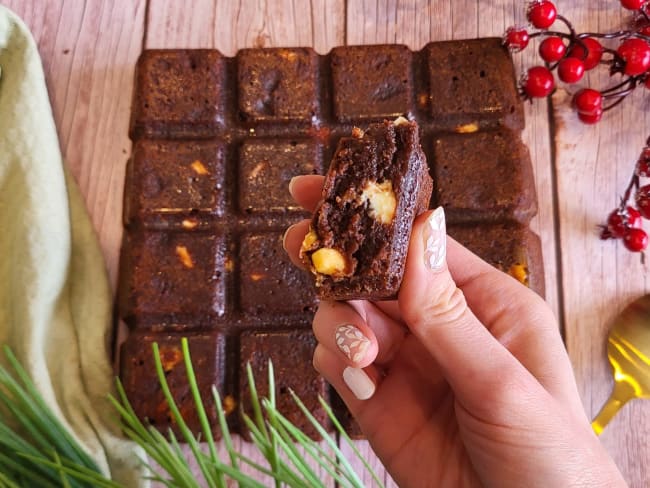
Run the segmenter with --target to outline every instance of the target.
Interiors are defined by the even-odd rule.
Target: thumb
[[[447,242],[444,210],[440,208],[420,215],[415,221],[411,237],[405,272],[398,299],[401,314],[410,331],[420,340],[439,365],[443,374],[458,397],[470,403],[476,400],[481,401],[479,389],[489,388],[510,373],[516,373],[523,368],[478,319],[469,308],[462,290],[458,288],[450,273],[446,260]]]

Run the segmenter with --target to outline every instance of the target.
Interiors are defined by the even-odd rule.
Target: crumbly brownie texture
[[[337,300],[368,299],[378,300],[394,298],[397,294],[403,274],[412,224],[418,214],[427,209],[432,190],[432,182],[424,154],[420,145],[417,124],[400,117],[396,122],[373,123],[364,133],[359,129],[353,129],[353,137],[341,139],[325,180],[322,199],[316,211],[301,250],[302,257],[315,276],[319,298]]]
[[[282,248],[281,237],[288,226],[310,216],[290,199],[286,185],[292,176],[305,173],[324,174],[342,137],[349,137],[354,126],[366,129],[370,124],[402,116],[419,124],[421,143],[436,187],[430,206],[445,198],[451,233],[498,267],[527,278],[530,286],[540,292],[539,280],[543,279],[539,241],[525,229],[534,210],[530,163],[521,146],[522,110],[510,57],[497,38],[428,44],[420,52],[393,45],[337,48],[323,56],[302,48],[242,50],[232,59],[214,50],[146,50],[137,62],[130,134],[135,145],[127,172],[125,192],[125,227],[119,283],[119,314],[131,331],[122,351],[122,376],[136,412],[164,429],[169,425],[150,362],[151,342],[179,346],[181,336],[189,337],[193,360],[200,365],[201,382],[216,384],[228,399],[229,423],[236,433],[244,430],[239,414],[242,365],[251,357],[259,383],[265,383],[266,357],[275,360],[277,380],[311,399],[326,391],[311,369],[311,322],[317,301],[313,276],[292,266]],[[330,403],[351,433],[359,433],[341,401]],[[288,415],[300,417],[285,391],[278,391],[278,399]],[[394,240],[399,233],[375,222],[370,231]],[[193,404],[183,389],[172,389],[184,412]],[[380,272],[393,277],[391,266],[378,272],[368,289],[376,289]],[[347,139],[341,145],[354,151],[360,141]],[[370,261],[364,256],[353,256],[361,267]],[[179,362],[168,375],[182,375]],[[368,208],[364,207],[363,222],[370,224]],[[395,192],[403,183],[390,179]],[[473,195],[464,195],[458,188],[470,188]],[[457,231],[454,222],[469,226]],[[485,169],[489,160],[496,174]],[[393,144],[391,135],[383,147]],[[494,195],[507,195],[503,202]]]

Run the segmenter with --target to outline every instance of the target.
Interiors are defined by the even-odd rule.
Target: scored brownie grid
[[[238,291],[256,287],[251,274],[241,258],[270,232],[280,236],[286,227],[307,214],[290,210],[282,212],[246,212],[240,171],[250,168],[240,158],[261,148],[255,144],[281,140],[290,147],[314,146],[310,150],[321,158],[313,173],[323,173],[340,137],[349,134],[353,126],[402,115],[417,120],[422,130],[424,149],[432,168],[435,163],[435,141],[449,137],[474,137],[445,135],[461,132],[490,133],[508,128],[515,132],[504,132],[516,141],[524,120],[515,90],[513,66],[497,38],[482,41],[435,43],[415,53],[402,46],[336,48],[326,56],[318,56],[309,49],[256,49],[239,51],[237,58],[225,58],[210,50],[145,51],[137,72],[131,135],[136,145],[127,176],[125,214],[127,228],[123,258],[126,263],[134,252],[128,241],[148,238],[160,232],[169,238],[171,252],[175,235],[222,239],[223,259],[221,263],[224,301],[213,306],[206,319],[190,312],[191,299],[185,312],[167,314],[132,306],[133,290],[128,283],[120,287],[125,296],[121,308],[122,315],[146,343],[149,331],[225,334],[227,342],[227,364],[239,366],[233,359],[240,355],[240,332],[247,330],[244,341],[255,343],[255,329],[268,331],[299,327],[308,330],[313,309],[304,305],[292,313],[288,304],[283,311],[272,315],[256,309],[253,301]],[[201,178],[219,173],[219,163],[224,166],[222,185],[223,209],[202,211],[188,207],[178,212],[143,212],[142,204],[131,201],[142,197],[142,176],[134,168],[143,145],[215,145],[221,153],[221,162],[206,166],[200,148],[189,148],[187,156],[202,155],[189,164],[190,176],[180,174],[200,185]],[[445,72],[446,67],[471,56],[480,50],[483,61],[473,61],[474,80]],[[224,392],[237,398],[238,372],[230,368],[223,378]],[[439,97],[430,84],[449,79],[448,98]],[[191,252],[175,246],[176,265],[191,262]],[[360,76],[357,66],[368,62],[371,57],[371,70]],[[505,80],[505,93],[487,86]],[[467,87],[478,80],[478,92],[462,93]],[[161,191],[154,180],[152,193]],[[138,355],[131,349],[127,352],[134,358]],[[531,218],[524,214],[523,224]],[[186,283],[190,291],[195,283]],[[273,201],[278,195],[267,195]]]

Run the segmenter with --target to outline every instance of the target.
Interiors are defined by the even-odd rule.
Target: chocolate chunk
[[[395,298],[401,284],[412,226],[415,217],[427,208],[432,190],[432,183],[424,154],[420,146],[417,124],[401,118],[394,123],[386,121],[380,124],[372,124],[364,134],[360,129],[353,130],[353,137],[341,139],[325,180],[323,198],[316,211],[301,250],[301,255],[316,277],[319,298],[340,300],[363,299],[379,300]]]

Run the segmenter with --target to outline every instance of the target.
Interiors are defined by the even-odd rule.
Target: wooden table
[[[144,48],[217,48],[226,55],[234,55],[241,47],[312,46],[321,54],[343,44],[402,43],[417,50],[429,41],[501,35],[509,24],[525,24],[524,0],[496,0],[488,3],[475,0],[195,0],[0,0],[23,18],[35,36],[42,58],[63,154],[82,190],[100,240],[112,283],[116,284],[118,256],[122,232],[121,215],[124,172],[131,145],[127,136],[135,60]],[[605,337],[614,314],[628,301],[647,291],[645,266],[619,243],[598,240],[596,227],[617,203],[650,128],[650,116],[646,116],[647,92],[643,88],[596,126],[582,126],[568,108],[566,92],[559,90],[552,101],[541,100],[526,106],[527,126],[523,137],[531,149],[541,210],[532,227],[541,235],[546,268],[547,300],[559,318],[586,411],[592,417],[608,397],[612,384],[605,354]],[[608,427],[601,438],[632,487],[650,487],[650,402],[633,401]],[[627,17],[618,1],[558,0],[560,11],[581,31],[613,30]],[[519,71],[540,62],[533,47],[514,58]],[[605,86],[606,75],[590,74],[587,79],[594,85]]]

